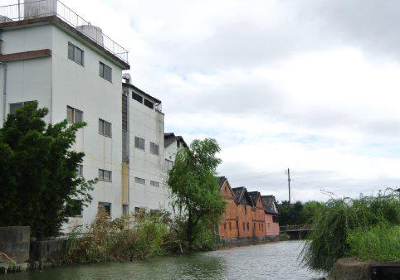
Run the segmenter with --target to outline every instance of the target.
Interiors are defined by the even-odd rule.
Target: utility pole
[[[291,205],[291,187],[290,183],[291,183],[290,173],[290,169],[288,168],[287,172],[288,178],[288,182],[289,198],[289,205]]]
[[[18,2],[18,20],[21,20],[20,4],[20,0]]]

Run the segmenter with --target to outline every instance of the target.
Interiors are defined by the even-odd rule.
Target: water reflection
[[[32,272],[13,274],[7,276],[0,276],[0,280],[72,280],[120,280],[125,279],[140,280],[144,279],[159,280],[201,280],[210,279],[221,280],[276,279],[285,280],[318,279],[321,275],[314,274],[298,265],[297,258],[302,246],[300,242],[279,242],[279,243],[242,247],[183,256],[159,258],[131,263],[112,263],[84,266],[73,266],[46,270],[42,272]]]

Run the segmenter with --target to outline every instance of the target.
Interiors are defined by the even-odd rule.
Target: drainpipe
[[[3,123],[6,119],[6,115],[7,117],[6,111],[7,93],[7,64],[0,62],[0,66],[4,67],[3,68],[4,77],[3,88]]]

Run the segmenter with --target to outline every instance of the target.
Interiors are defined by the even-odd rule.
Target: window
[[[103,202],[99,202],[98,207],[99,211],[100,210],[106,211],[105,212],[109,217],[111,217],[111,203]]]
[[[134,92],[132,92],[132,98],[140,103],[143,103],[143,97],[140,95]]]
[[[110,171],[105,170],[101,169],[99,169],[99,178],[97,178],[101,181],[110,182],[112,182],[112,172]]]
[[[82,216],[82,207],[83,205],[81,200],[78,200],[74,199],[67,203],[66,207],[66,211],[67,211],[69,217],[78,217]]]
[[[139,137],[135,137],[135,147],[142,150],[145,150],[145,141],[144,139]]]
[[[145,185],[145,179],[139,178],[140,177],[135,177],[135,183],[141,184]]]
[[[83,120],[83,112],[79,110],[69,106],[67,106],[67,119],[68,123],[73,123],[82,122]]]
[[[99,76],[109,81],[110,82],[112,82],[112,68],[108,66],[101,62],[99,62]]]
[[[123,204],[122,207],[122,212],[124,216],[129,215],[129,205],[125,204]]]
[[[68,45],[68,58],[73,61],[83,66],[84,64],[84,51],[76,46],[69,42]]]
[[[159,145],[156,144],[152,142],[150,142],[150,152],[155,155],[159,155]]]
[[[229,229],[231,232],[232,229],[232,225],[230,221],[229,223]]]
[[[25,105],[26,104],[30,103],[32,101],[26,101],[26,102],[10,103],[10,114],[15,114],[17,110],[18,109]]]
[[[247,230],[249,230],[249,223],[247,223]]]
[[[154,109],[154,103],[146,99],[144,101],[144,105],[151,109]]]
[[[99,134],[100,134],[107,137],[112,137],[112,127],[111,123],[108,122],[104,120],[100,119],[99,120]]]
[[[275,216],[273,216],[273,223],[279,223],[279,217]]]
[[[77,171],[76,169],[77,175],[78,176],[82,177],[83,175],[83,165],[79,164],[77,166]]]
[[[150,185],[154,187],[159,187],[159,182],[154,181],[150,181]]]
[[[169,160],[166,159],[165,162],[165,167],[167,171],[171,170],[173,166],[173,161]]]
[[[243,231],[247,230],[246,229],[246,226],[244,221],[243,223]]]

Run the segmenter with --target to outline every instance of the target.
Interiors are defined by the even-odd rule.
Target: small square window
[[[101,62],[99,62],[99,76],[109,81],[110,82],[112,82],[112,68],[105,64]]]
[[[159,182],[154,181],[150,181],[150,185],[154,187],[159,187]]]
[[[140,95],[134,92],[132,92],[132,98],[140,103],[143,103],[143,97]]]
[[[152,142],[150,142],[150,152],[155,155],[159,155],[159,145],[156,144]]]
[[[112,137],[112,127],[111,123],[108,122],[104,120],[100,119],[99,120],[99,134],[104,135],[102,136]]]
[[[146,99],[144,101],[144,105],[151,109],[154,109],[154,103]]]
[[[111,203],[103,202],[99,202],[98,206],[99,210],[104,210],[109,217],[111,217]]]
[[[74,199],[70,201],[69,201],[66,206],[66,212],[67,212],[69,217],[80,217],[82,216],[82,212],[83,204],[81,200],[78,200]]]
[[[83,120],[83,112],[79,110],[69,106],[67,106],[67,119],[68,123],[73,123],[82,122]]]
[[[112,172],[110,171],[105,170],[101,169],[99,169],[99,175],[98,177],[99,181],[112,182]]]
[[[83,165],[79,164],[78,166],[77,164],[77,176],[83,177]]]
[[[69,42],[68,45],[68,59],[69,59],[83,66],[84,64],[84,51],[78,47],[73,44]]]
[[[137,177],[135,177],[135,181],[136,183],[145,185],[145,179]]]
[[[122,212],[124,216],[129,215],[129,205],[127,204],[123,204],[122,207]]]
[[[145,141],[144,139],[139,137],[135,137],[135,147],[142,150],[145,150]]]

